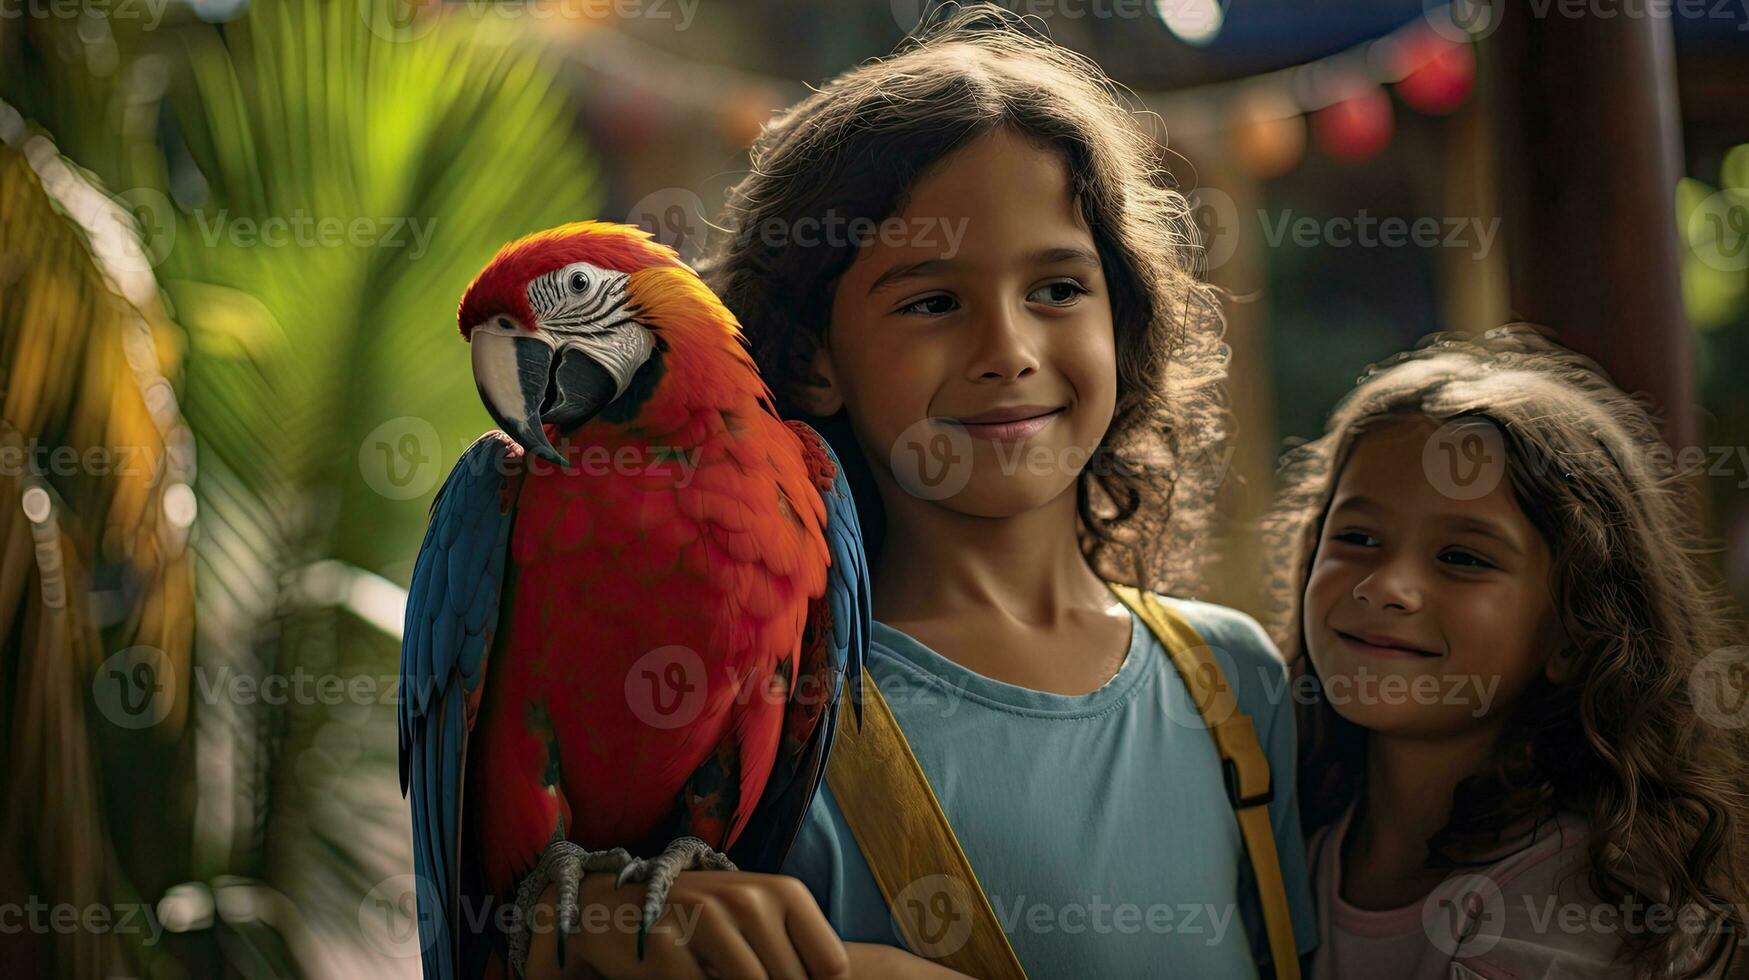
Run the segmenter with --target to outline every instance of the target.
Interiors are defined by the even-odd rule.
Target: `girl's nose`
[[[1406,568],[1407,562],[1400,559],[1383,561],[1355,585],[1352,595],[1358,601],[1378,609],[1411,612],[1418,610],[1421,604],[1421,589],[1412,570]]]
[[[969,365],[970,379],[975,381],[1016,379],[1037,371],[1039,360],[1035,338],[1029,335],[1026,324],[1007,303],[985,304],[970,326],[970,335],[976,348]]]

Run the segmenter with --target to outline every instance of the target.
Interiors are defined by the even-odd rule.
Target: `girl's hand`
[[[559,969],[553,909],[558,887],[551,884],[542,896],[527,960],[527,980],[583,977],[628,980],[647,978],[794,978],[798,980],[849,980],[852,961],[807,888],[794,877],[733,871],[685,871],[677,877],[662,915],[647,936],[644,959],[637,958],[636,933],[645,886],[631,883],[616,890],[612,873],[585,874],[578,896],[582,912],[578,931],[566,937],[566,967]]]

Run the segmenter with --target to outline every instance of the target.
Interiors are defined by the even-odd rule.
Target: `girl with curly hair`
[[[1473,338],[1442,334],[1370,371],[1333,412],[1326,434],[1285,456],[1283,498],[1270,523],[1276,554],[1277,639],[1295,666],[1304,722],[1301,796],[1321,925],[1314,977],[1717,976],[1742,934],[1745,704],[1730,682],[1749,660],[1740,624],[1698,558],[1697,505],[1643,406],[1612,386],[1594,364],[1519,326]]]
[[[1312,941],[1310,900],[1292,787],[1295,733],[1283,664],[1257,622],[1234,609],[1160,594],[1193,589],[1214,474],[1204,463],[1225,417],[1219,393],[1226,357],[1216,299],[1192,272],[1197,235],[1188,203],[1163,174],[1162,143],[1097,67],[996,6],[975,5],[928,26],[891,56],[850,69],[768,123],[752,148],[752,170],[730,193],[720,239],[700,270],[741,323],[784,417],[804,419],[828,436],[850,475],[866,530],[875,621],[869,665],[1022,964],[1036,976],[1254,976],[1270,950],[1220,760],[1179,676],[1151,633],[1106,586],[1113,581],[1154,593],[1240,668],[1237,693],[1278,775],[1270,816],[1302,953]],[[783,870],[802,880],[847,945],[902,946],[889,909],[830,789],[824,786]]]

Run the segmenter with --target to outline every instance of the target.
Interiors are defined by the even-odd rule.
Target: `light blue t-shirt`
[[[1075,697],[1010,685],[967,670],[899,630],[874,622],[869,669],[903,730],[1022,965],[1034,980],[1058,977],[1253,977],[1268,959],[1268,943],[1240,830],[1226,795],[1219,756],[1184,683],[1146,625],[1132,615],[1131,647],[1118,673],[1098,690]],[[1296,736],[1285,666],[1257,622],[1240,611],[1202,602],[1161,597],[1199,632],[1224,669],[1269,758],[1275,796],[1269,807],[1300,953],[1316,945],[1316,927],[1295,794]],[[843,940],[903,945],[884,900],[829,788],[823,784],[782,870],[804,881]],[[931,911],[933,953],[963,942],[970,927],[952,882],[926,878],[900,891],[900,901],[918,901]]]

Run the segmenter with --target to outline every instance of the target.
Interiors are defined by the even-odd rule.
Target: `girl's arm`
[[[894,978],[898,980],[952,980],[967,976],[949,968],[896,947],[881,944],[846,942],[844,948],[850,959],[850,976],[855,980],[867,977]]]

